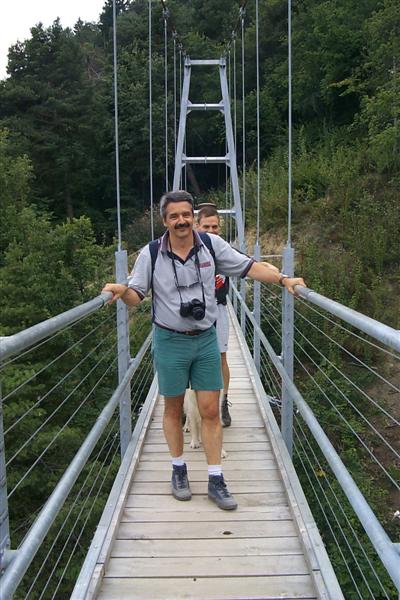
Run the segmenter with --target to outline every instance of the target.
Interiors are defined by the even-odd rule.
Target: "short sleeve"
[[[137,258],[133,269],[128,278],[128,287],[136,291],[142,300],[147,295],[151,287],[151,258],[149,248],[147,244],[140,252]]]
[[[219,236],[210,236],[212,243],[216,261],[217,272],[229,276],[245,277],[255,260],[235,249],[228,243]]]

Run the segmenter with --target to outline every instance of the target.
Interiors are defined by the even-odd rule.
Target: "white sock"
[[[221,465],[208,465],[208,475],[211,476],[218,476],[222,474],[222,470]]]
[[[177,457],[172,457],[172,465],[178,466],[182,466],[185,464],[184,455],[182,454],[181,456]]]

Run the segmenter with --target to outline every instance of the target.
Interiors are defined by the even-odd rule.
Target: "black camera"
[[[187,317],[191,316],[198,321],[204,319],[205,315],[205,302],[194,298],[189,302],[181,302],[180,307],[180,315],[183,317]]]

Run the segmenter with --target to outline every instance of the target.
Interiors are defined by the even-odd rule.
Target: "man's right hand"
[[[128,286],[124,285],[125,284],[111,283],[107,283],[102,290],[102,292],[111,292],[113,295],[112,299],[108,301],[108,304],[111,304],[120,299],[122,299],[122,297],[128,289]]]

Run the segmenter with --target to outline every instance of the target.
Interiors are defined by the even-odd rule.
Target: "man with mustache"
[[[107,284],[102,291],[114,293],[111,302],[121,299],[129,306],[138,305],[151,289],[153,300],[153,358],[158,377],[159,391],[165,398],[163,429],[172,459],[172,493],[177,500],[191,500],[191,493],[183,451],[182,413],[185,390],[190,385],[196,391],[199,410],[202,420],[202,440],[208,464],[208,496],[220,509],[231,510],[237,508],[237,503],[227,488],[221,468],[222,431],[219,415],[219,393],[222,386],[220,354],[214,325],[217,318],[217,305],[215,299],[215,272],[228,276],[252,277],[261,281],[283,285],[293,294],[295,285],[305,285],[302,278],[292,278],[268,268],[239,252],[217,235],[212,240],[205,234],[200,234],[193,229],[194,221],[193,198],[187,191],[173,191],[163,195],[160,202],[160,211],[167,231],[158,241],[152,242],[141,250],[127,285],[119,284]]]

